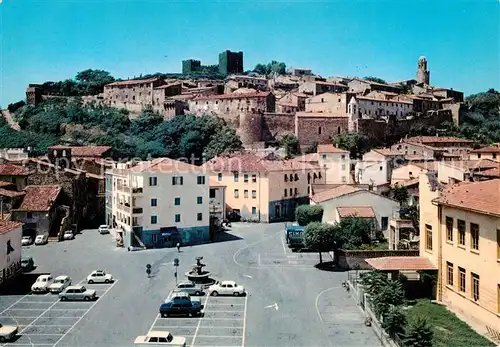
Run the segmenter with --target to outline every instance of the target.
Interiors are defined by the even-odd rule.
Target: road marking
[[[244,329],[243,327],[229,326],[216,326],[218,327],[213,326],[209,326],[207,327],[200,327],[200,329]]]
[[[240,253],[244,250],[255,245],[265,241],[269,239],[274,237],[279,234],[283,232],[281,231],[279,231],[274,234],[264,238],[260,240],[247,245],[240,249],[236,251],[233,255],[233,260],[235,264],[240,266],[243,267],[253,267],[240,264],[236,259],[239,254]],[[260,265],[260,260],[259,263]]]
[[[56,301],[41,313],[38,318],[37,318],[31,322],[24,328],[19,332],[19,335],[23,334],[23,332],[31,326],[50,310],[50,309],[58,303],[58,301]],[[63,335],[61,334],[53,334],[56,335]],[[29,334],[24,334],[26,335],[31,335]],[[50,334],[48,335],[53,335],[51,334]]]
[[[318,316],[320,319],[321,323],[324,323],[324,321],[320,313],[318,305],[319,300],[320,296],[327,292],[331,290],[336,289],[343,288],[340,286],[336,286],[329,288],[325,290],[324,290],[317,295],[315,301],[315,306]]]
[[[204,314],[202,315],[200,315],[193,338],[191,345],[191,347],[193,347],[199,330],[201,325],[202,317]],[[210,296],[207,295],[206,299],[204,303],[204,307],[206,307]]]
[[[199,335],[196,337],[205,338],[235,338],[239,339],[243,338],[241,336],[227,335]],[[192,335],[184,335],[184,337],[195,337]]]
[[[36,327],[70,327],[73,325],[20,325],[22,326],[29,327],[27,326]]]
[[[28,294],[22,297],[11,305],[2,311],[0,312],[0,316],[1,315],[7,311],[12,307],[23,300],[24,298],[29,297],[31,293]]]
[[[261,264],[261,257],[259,253],[258,255],[258,265],[260,268]]]
[[[279,308],[279,307],[277,303],[274,303],[274,304],[266,306],[264,307],[267,308],[272,308],[274,307],[277,312]]]
[[[246,304],[226,304],[218,303],[213,305],[220,306],[243,306]]]
[[[230,311],[232,310],[204,310],[205,313],[242,313],[245,311],[236,310]]]
[[[248,296],[245,296],[245,307],[243,317],[242,337],[242,343],[241,347],[244,347],[245,343],[246,325],[247,306],[247,304]]]
[[[252,277],[253,276],[247,275],[243,275],[243,276],[251,279]]]
[[[213,318],[211,317],[207,318],[203,317],[205,321],[210,320],[226,320],[233,321],[238,320],[242,320],[245,318]]]
[[[64,334],[47,334],[43,333],[42,335],[42,333],[38,334],[39,333],[30,334],[24,333],[21,335],[32,336],[61,336]]]
[[[280,237],[283,248],[283,249],[285,256],[287,253],[285,245],[285,242],[283,238],[281,237]]]
[[[99,296],[99,300],[96,300],[84,314],[73,324],[71,328],[66,331],[61,337],[53,346],[53,347],[57,346],[60,342],[68,333],[72,331],[77,324],[89,313],[102,298],[106,295],[108,291],[112,289],[119,280],[115,280],[112,285],[107,288],[102,295]]]

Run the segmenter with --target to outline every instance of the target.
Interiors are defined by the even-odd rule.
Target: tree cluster
[[[284,75],[286,72],[286,64],[283,62],[274,61],[274,60],[269,63],[265,64],[260,63],[256,65],[253,71],[257,73],[265,76],[270,75],[274,73],[280,75]]]
[[[337,147],[349,151],[351,159],[358,159],[362,158],[363,154],[369,151],[373,148],[374,143],[365,135],[355,132],[347,132],[341,134],[335,135],[332,139],[332,143]]]
[[[367,81],[371,81],[377,83],[383,84],[387,84],[388,83],[384,80],[378,77],[371,76],[367,76],[367,77],[362,78]]]
[[[63,81],[53,82],[44,82],[40,87],[42,95],[67,96],[74,96],[95,95],[103,92],[104,85],[114,82],[115,78],[108,72],[103,70],[88,69],[77,73],[74,79],[67,79]]]
[[[283,136],[278,140],[278,142],[279,146],[285,150],[287,158],[291,158],[301,153],[300,149],[300,145],[298,140],[296,136],[293,134],[287,134]]]

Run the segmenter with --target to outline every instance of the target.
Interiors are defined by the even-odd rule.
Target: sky
[[[500,89],[500,0],[459,1],[455,0],[356,1],[244,0],[223,1],[157,0],[0,0],[0,107],[25,98],[27,84],[74,78],[77,72],[90,68],[107,70],[115,77],[124,79],[155,72],[181,72],[181,60],[192,58],[201,60],[203,64],[218,64],[218,53],[227,49],[244,52],[244,70],[251,70],[258,62],[283,61],[289,67],[309,68],[321,76],[374,76],[391,81],[415,78],[418,57],[426,55],[432,85],[460,90],[467,95],[493,88]]]

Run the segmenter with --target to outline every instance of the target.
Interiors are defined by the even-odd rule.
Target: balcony
[[[132,193],[135,194],[142,194],[143,192],[143,188],[141,187],[134,187],[136,188],[132,188]]]
[[[132,210],[132,214],[142,214],[143,212],[143,208],[138,207],[134,207]]]
[[[119,203],[118,205],[117,203],[117,206],[118,210],[119,210],[126,213],[130,213],[130,205],[128,203],[124,204]]]

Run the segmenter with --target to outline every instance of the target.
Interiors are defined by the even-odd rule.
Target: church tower
[[[421,56],[418,61],[418,67],[416,79],[417,79],[417,83],[422,83],[426,85],[430,85],[430,71],[427,70],[427,62],[426,57],[422,56]]]

